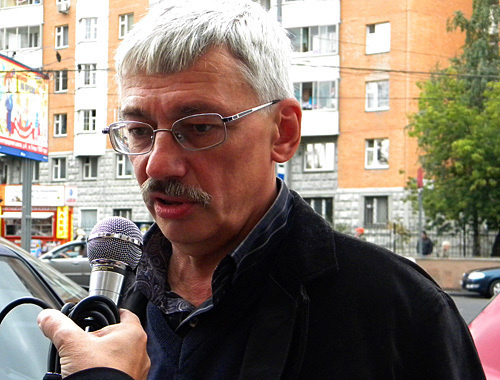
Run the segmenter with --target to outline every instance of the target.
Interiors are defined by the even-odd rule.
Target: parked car
[[[51,267],[40,261],[16,245],[0,237],[0,310],[16,299],[23,297],[34,297],[42,300],[54,308],[59,309],[67,302],[75,303],[87,296],[87,292],[78,285]],[[39,330],[36,319],[38,314],[42,309],[38,306],[28,304],[17,307],[7,314],[0,326],[0,368],[1,378],[7,380],[25,380],[42,379],[47,370],[47,361],[50,342]]]
[[[500,296],[495,296],[475,319],[469,324],[469,328],[473,337],[478,353],[486,375],[487,380],[500,380],[500,361],[497,359],[500,358]]]
[[[86,249],[87,245],[86,241],[72,241],[54,248],[39,257],[40,259],[68,277],[81,286],[88,289],[91,269],[87,256]]]
[[[461,287],[466,290],[474,292],[477,292],[486,297],[491,297],[499,293],[500,293],[500,267],[477,269],[464,273],[461,280]]]

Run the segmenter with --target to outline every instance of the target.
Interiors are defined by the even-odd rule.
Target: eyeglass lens
[[[177,121],[172,125],[172,129],[165,129],[155,130],[148,124],[140,122],[128,121],[115,123],[111,130],[115,149],[124,153],[139,154],[149,152],[152,148],[154,143],[155,133],[162,131],[170,131],[179,144],[187,149],[194,150],[205,149],[220,144],[225,140],[226,134],[225,126],[220,116],[216,114],[203,114],[201,115],[189,116]]]

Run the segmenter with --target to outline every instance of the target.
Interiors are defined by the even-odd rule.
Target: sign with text
[[[0,153],[46,162],[48,153],[48,81],[46,76],[10,58],[0,54]]]

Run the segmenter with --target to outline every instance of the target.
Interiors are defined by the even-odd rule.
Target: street
[[[487,304],[490,300],[490,298],[484,298],[472,292],[450,291],[449,294],[452,298],[457,306],[462,316],[467,323],[468,324],[476,317]]]

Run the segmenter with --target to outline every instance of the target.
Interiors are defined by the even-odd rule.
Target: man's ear
[[[301,133],[301,122],[302,112],[299,102],[293,98],[287,98],[276,104],[277,110],[276,114],[277,134],[273,144],[272,157],[273,161],[280,163],[288,161],[295,153],[300,143]]]

